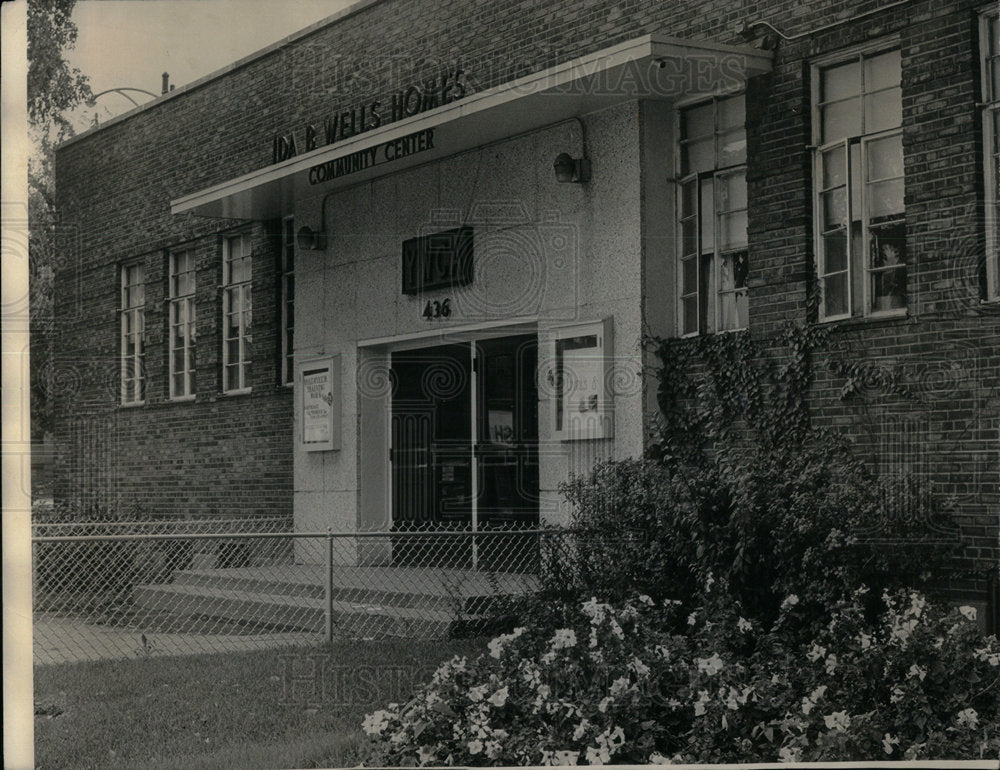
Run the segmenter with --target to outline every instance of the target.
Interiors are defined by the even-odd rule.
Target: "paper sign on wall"
[[[301,365],[299,379],[301,444],[306,451],[322,451],[340,448],[340,416],[341,408],[339,355],[306,362]]]

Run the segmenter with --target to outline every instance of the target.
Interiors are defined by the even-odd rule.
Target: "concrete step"
[[[280,577],[272,578],[233,575],[223,576],[209,572],[174,572],[173,585],[201,586],[229,590],[278,594],[286,596],[324,599],[326,586],[311,582],[301,582]],[[334,583],[332,592],[334,600],[403,607],[421,607],[435,609],[453,609],[468,597],[451,597],[422,592],[416,587],[413,592],[398,592],[361,588]]]
[[[293,595],[271,591],[242,590],[208,585],[175,584],[137,586],[133,591],[133,600],[142,608],[191,615],[199,615],[323,633],[325,627],[324,599],[311,596]],[[445,638],[458,618],[454,612],[435,608],[392,606],[366,600],[362,601],[332,601],[334,634],[358,638],[400,637],[405,638]]]

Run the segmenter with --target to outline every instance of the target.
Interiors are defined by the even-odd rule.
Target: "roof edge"
[[[109,119],[80,133],[66,139],[55,147],[57,151],[82,139],[88,138],[106,128],[135,116],[147,110],[164,103],[170,99],[188,93],[291,44],[320,30],[386,0],[357,0],[346,8],[311,24],[240,59],[184,85],[173,89],[147,102]]]

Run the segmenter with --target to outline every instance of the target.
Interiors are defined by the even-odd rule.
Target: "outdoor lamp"
[[[590,177],[590,161],[586,157],[579,159],[574,159],[567,153],[561,153],[556,158],[553,165],[557,181],[561,183],[583,183],[588,181]]]
[[[299,249],[306,250],[324,250],[326,246],[326,233],[322,231],[315,231],[307,226],[303,226],[298,231],[296,238],[296,244]]]

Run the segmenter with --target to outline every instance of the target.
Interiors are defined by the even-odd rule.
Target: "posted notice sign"
[[[318,451],[340,449],[340,427],[341,403],[340,380],[340,360],[338,355],[301,363],[299,382],[301,412],[300,417],[300,431],[302,447],[307,451]]]

